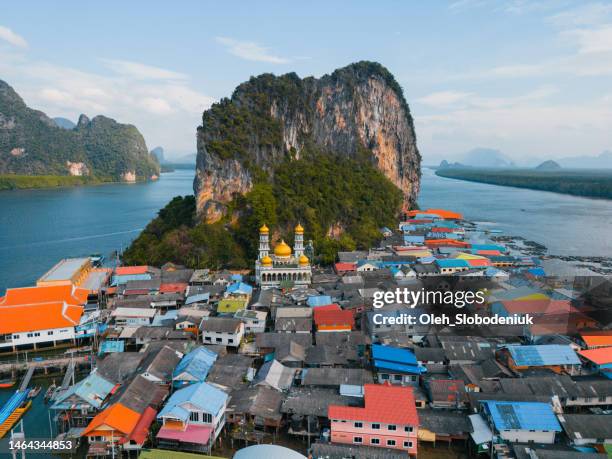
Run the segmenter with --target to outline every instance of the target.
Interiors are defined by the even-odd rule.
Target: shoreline
[[[456,180],[505,187],[531,190],[559,194],[581,198],[608,201],[612,200],[612,190],[599,195],[599,188],[604,185],[600,183],[592,183],[593,178],[598,178],[605,183],[609,182],[612,187],[612,170],[609,175],[605,173],[588,175],[588,171],[582,172],[572,170],[565,174],[561,172],[548,173],[529,170],[524,170],[525,175],[519,174],[521,170],[514,171],[483,169],[434,169],[434,174],[439,177]],[[586,193],[581,193],[581,187],[590,180],[592,181],[587,186]],[[555,189],[563,186],[569,186],[569,188]],[[589,190],[588,186],[594,187]],[[576,180],[582,179],[582,182]]]
[[[95,186],[115,184],[132,184],[158,181],[158,178],[154,180],[150,179],[138,180],[131,182],[111,179],[87,178],[76,176],[45,175],[37,176],[2,174],[0,177],[0,192],[7,192],[25,190],[45,190],[69,188]],[[162,172],[166,174],[172,172]]]

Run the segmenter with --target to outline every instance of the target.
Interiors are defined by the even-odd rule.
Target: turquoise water
[[[178,170],[163,175],[159,181],[133,184],[109,184],[97,186],[39,190],[0,191],[0,293],[9,287],[30,285],[55,263],[62,258],[100,253],[107,257],[114,251],[125,247],[172,197],[179,195],[193,194],[192,186],[194,170]]]

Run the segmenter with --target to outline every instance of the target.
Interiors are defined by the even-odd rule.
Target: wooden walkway
[[[85,365],[89,360],[89,356],[77,356],[72,357],[52,358],[38,361],[18,362],[6,363],[0,364],[0,374],[28,372],[31,368],[35,371],[51,369],[67,369],[73,361],[75,366]]]

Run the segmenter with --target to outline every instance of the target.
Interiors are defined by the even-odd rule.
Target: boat
[[[49,402],[53,396],[54,393],[57,387],[57,386],[54,381],[48,388],[46,392],[45,391],[44,399],[45,403]]]
[[[28,396],[29,399],[33,399],[41,392],[42,388],[39,386],[34,388],[33,388],[29,391]]]
[[[0,382],[0,389],[5,389],[12,388],[15,384],[17,382],[13,381],[9,381],[5,380]]]
[[[31,405],[31,400],[27,400],[28,391],[16,391],[13,395],[0,410],[0,438],[3,438],[21,418]]]

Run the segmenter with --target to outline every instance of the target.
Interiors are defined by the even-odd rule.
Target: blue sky
[[[252,75],[267,72],[319,76],[357,60],[375,60],[388,67],[401,85],[416,121],[418,144],[427,163],[454,157],[477,146],[499,149],[519,162],[576,155],[595,155],[612,146],[612,3],[563,0],[504,0],[316,2],[155,2],[61,2],[61,6],[25,0],[4,5],[0,19],[0,76],[15,88],[30,105],[51,115],[76,119],[80,113],[103,114],[138,126],[150,147],[162,145],[171,156],[195,151],[195,132],[203,110]]]

